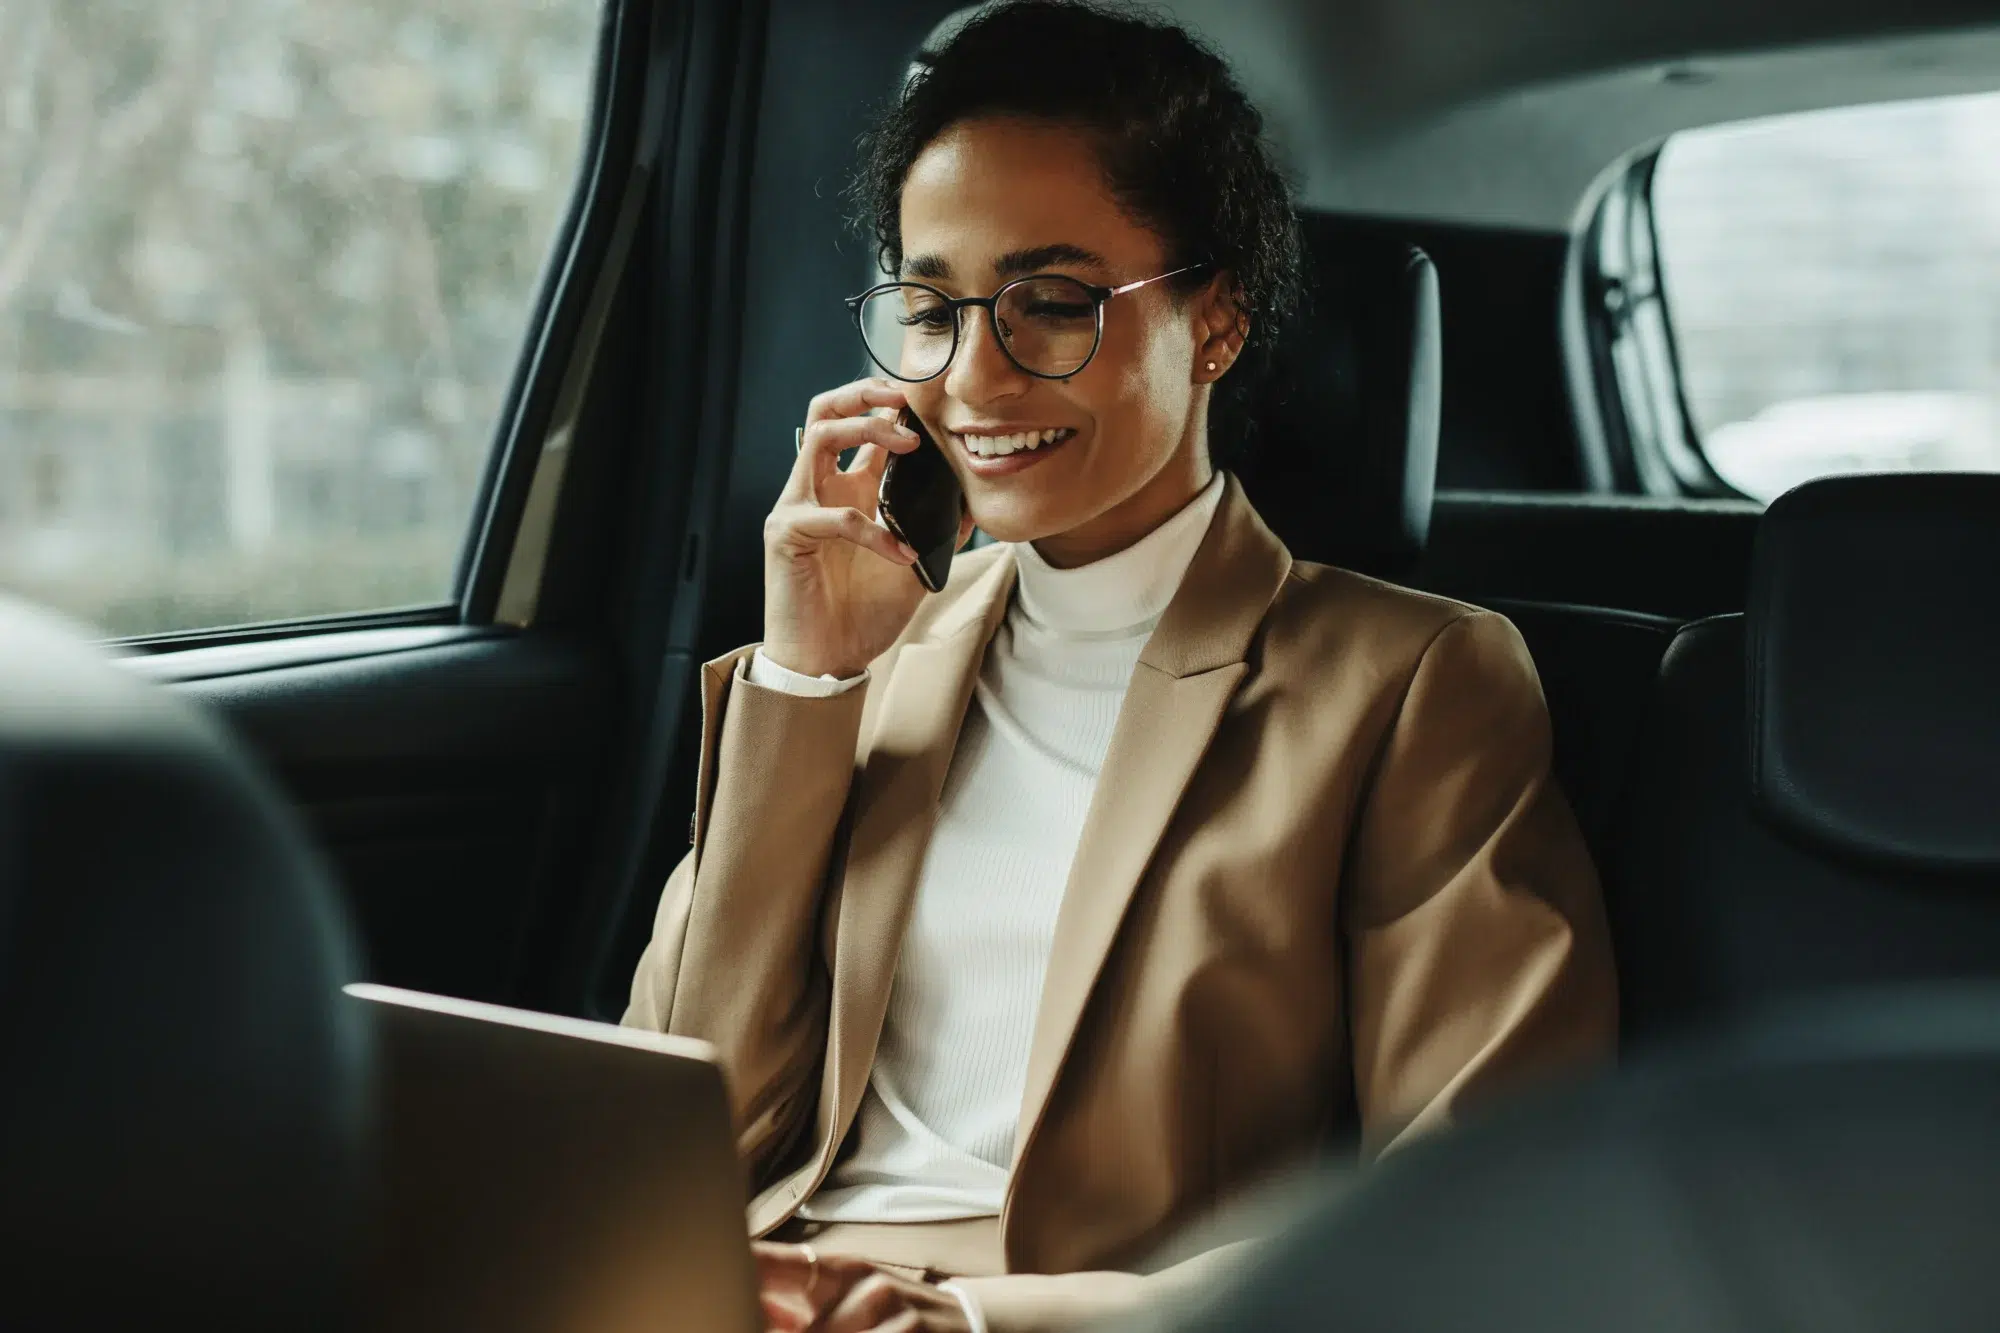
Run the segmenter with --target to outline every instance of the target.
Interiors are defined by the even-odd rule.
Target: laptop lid
[[[745,1182],[736,1156],[723,1076],[704,1042],[373,985],[353,985],[346,993],[368,1008],[377,1034],[382,1225],[367,1325],[391,1333],[560,1333],[685,1330],[689,1333],[761,1333],[747,1238]]]

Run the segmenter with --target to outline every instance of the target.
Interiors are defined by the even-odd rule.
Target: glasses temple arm
[[[1109,289],[1106,299],[1130,292],[1154,283],[1185,274],[1207,266],[1206,261],[1184,266],[1166,273],[1129,283]]]

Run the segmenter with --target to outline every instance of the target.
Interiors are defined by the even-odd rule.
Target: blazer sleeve
[[[756,1183],[762,1181],[812,1112],[826,1042],[830,988],[819,945],[822,898],[833,847],[851,784],[865,688],[817,699],[763,688],[743,678],[747,648],[703,667],[703,734],[692,847],[666,882],[652,935],[635,971],[624,1025],[707,1040],[715,1047],[729,1080],[740,1153]]]
[[[1452,621],[1433,638],[1416,668],[1360,809],[1343,896],[1353,1068],[1365,1153],[1449,1122],[1460,1108],[1522,1078],[1606,1059],[1614,1047],[1617,1021],[1615,978],[1600,886],[1577,824],[1551,773],[1552,731],[1534,665],[1516,629],[1502,616],[1475,610]]]

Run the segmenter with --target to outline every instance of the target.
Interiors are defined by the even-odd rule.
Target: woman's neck
[[[1090,564],[1129,548],[1180,511],[1206,487],[1215,474],[1205,448],[1184,448],[1132,495],[1091,520],[1065,532],[1034,541],[1035,552],[1052,568],[1068,569]]]
[[[1050,566],[1031,543],[1017,548],[1014,613],[1044,635],[1044,642],[1073,638],[1100,644],[1145,638],[1171,602],[1211,526],[1222,497],[1222,480],[1217,476],[1185,506],[1127,548],[1086,565],[1060,569]]]

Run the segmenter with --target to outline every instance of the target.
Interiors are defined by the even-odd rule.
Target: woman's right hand
[[[873,414],[873,409],[904,407],[904,390],[889,381],[872,377],[823,393],[812,399],[797,459],[784,491],[765,522],[764,655],[776,664],[803,674],[847,678],[860,674],[905,629],[926,591],[911,569],[917,555],[876,522],[879,484],[889,456],[919,448],[918,437],[892,418]],[[839,468],[838,455],[851,448],[858,451],[846,471]]]

